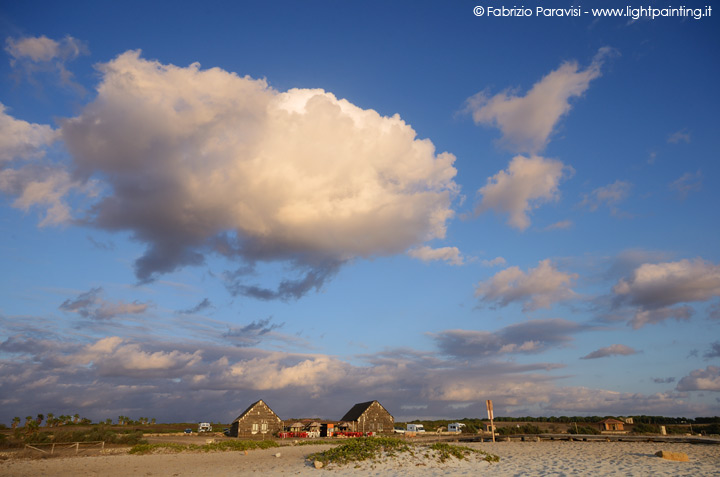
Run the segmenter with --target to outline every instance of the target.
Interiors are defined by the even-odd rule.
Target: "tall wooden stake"
[[[491,422],[491,427],[492,441],[495,442],[494,421],[493,404],[491,400],[487,400],[486,403],[487,408],[488,416]]]

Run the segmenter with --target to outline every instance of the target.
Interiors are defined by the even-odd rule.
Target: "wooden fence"
[[[75,454],[79,453],[81,446],[88,448],[98,448],[102,451],[105,447],[105,441],[91,441],[89,442],[56,443],[33,443],[25,444],[25,449],[31,449],[43,453],[53,455],[56,449],[61,450],[75,448]],[[41,449],[40,447],[49,447],[49,451]]]

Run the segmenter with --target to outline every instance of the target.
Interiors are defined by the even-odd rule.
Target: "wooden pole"
[[[488,414],[489,420],[490,418],[491,426],[492,442],[495,442],[494,421],[493,404],[491,400],[487,400],[486,403]]]

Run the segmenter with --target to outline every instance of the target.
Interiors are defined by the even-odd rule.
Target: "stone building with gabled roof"
[[[394,423],[394,418],[377,400],[356,404],[339,420],[347,424],[348,430],[365,433],[369,432],[378,433],[393,433]]]
[[[608,418],[603,420],[598,423],[600,428],[601,433],[627,433],[624,429],[624,424],[622,421],[612,418]]]
[[[277,415],[262,399],[250,405],[240,416],[233,421],[230,430],[230,437],[270,437],[283,430],[283,422]]]

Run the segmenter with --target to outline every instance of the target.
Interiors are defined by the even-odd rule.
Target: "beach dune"
[[[231,476],[261,474],[273,477],[289,475],[322,477],[332,475],[369,476],[435,476],[447,475],[529,476],[705,476],[720,475],[720,447],[715,445],[639,442],[592,442],[544,441],[540,442],[514,442],[476,443],[467,445],[500,456],[499,463],[452,459],[442,463],[425,457],[420,453],[377,461],[370,461],[338,467],[332,465],[318,470],[305,457],[310,454],[327,449],[332,445],[291,446],[245,452],[189,453],[149,455],[106,455],[102,456],[41,459],[10,459],[0,462],[0,476],[99,476],[108,477],[132,475],[137,476]],[[689,457],[687,462],[671,461],[654,455],[661,450],[684,453]]]

